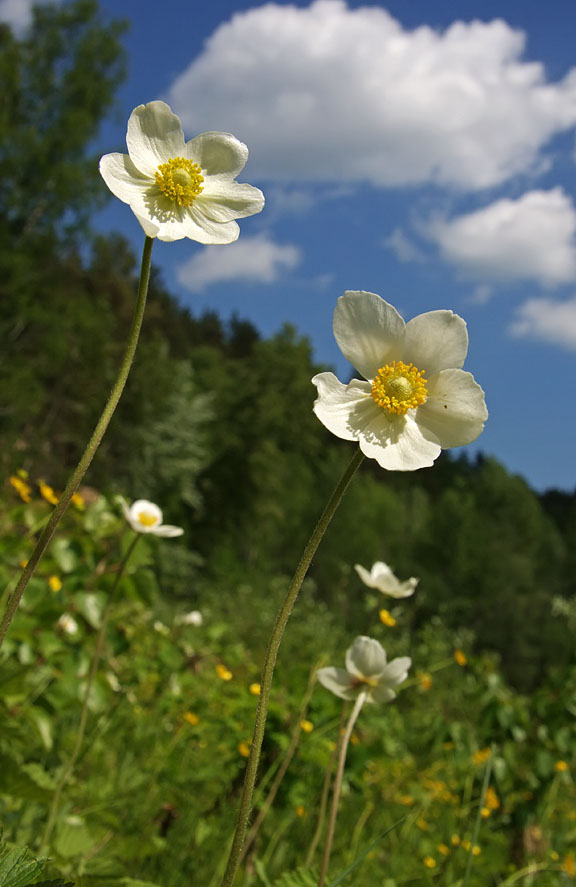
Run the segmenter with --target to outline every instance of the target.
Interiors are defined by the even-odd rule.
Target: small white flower
[[[100,173],[113,194],[131,207],[147,236],[165,241],[173,241],[187,237],[204,244],[228,244],[238,239],[239,227],[235,220],[260,212],[265,204],[262,192],[253,186],[236,182],[235,177],[242,171],[248,156],[248,148],[230,133],[206,132],[185,143],[180,120],[165,102],[154,101],[135,108],[128,121],[127,136],[128,155],[117,153],[104,155],[100,161]]]
[[[388,565],[382,562],[375,562],[370,571],[366,570],[363,566],[356,564],[355,569],[363,583],[371,588],[376,589],[389,596],[397,599],[412,596],[420,579],[413,577],[404,581],[399,580]]]
[[[63,613],[58,619],[57,624],[58,628],[66,634],[73,636],[78,632],[78,624],[71,614],[67,613]]]
[[[162,512],[158,506],[147,500],[137,500],[129,507],[125,501],[120,498],[120,503],[125,517],[128,522],[134,531],[138,533],[146,533],[168,538],[181,536],[185,530],[179,527],[162,524],[163,517]]]
[[[417,316],[406,324],[395,308],[374,293],[348,290],[338,301],[334,315],[334,335],[344,355],[367,381],[355,379],[345,386],[330,372],[320,373],[311,380],[319,389],[313,412],[334,435],[347,440],[357,440],[362,452],[388,470],[412,470],[431,466],[443,449],[467,444],[479,437],[487,417],[484,393],[471,374],[461,369],[467,352],[468,340],[465,321],[449,310],[434,311]]]
[[[198,610],[194,610],[187,613],[181,615],[177,617],[177,623],[181,625],[190,625],[198,627],[203,624],[203,617],[202,613]]]
[[[317,673],[318,680],[328,689],[341,698],[348,700],[354,699],[362,692],[367,692],[367,702],[380,703],[389,702],[395,698],[394,688],[398,687],[406,678],[412,660],[407,657],[396,658],[388,664],[385,651],[378,641],[364,636],[358,636],[346,654],[346,669],[331,667],[319,669]]]

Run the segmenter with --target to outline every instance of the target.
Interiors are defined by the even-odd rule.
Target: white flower
[[[198,610],[194,610],[187,613],[181,615],[177,617],[177,624],[182,625],[190,625],[198,627],[203,624],[203,617],[202,613]]]
[[[404,581],[399,580],[388,565],[382,562],[375,562],[370,571],[366,570],[363,566],[356,564],[355,569],[363,583],[371,588],[376,589],[389,596],[397,599],[412,596],[420,579],[413,577]]]
[[[329,690],[341,698],[348,700],[354,699],[362,692],[367,692],[367,701],[377,703],[389,702],[395,698],[394,688],[398,687],[406,678],[412,660],[407,657],[396,658],[388,664],[385,651],[378,641],[364,636],[358,636],[346,654],[346,669],[331,667],[319,669],[317,673],[318,680]]]
[[[185,530],[179,527],[162,524],[163,517],[162,512],[158,506],[151,502],[146,500],[137,500],[129,507],[125,501],[120,498],[120,503],[125,517],[128,522],[134,531],[138,533],[146,533],[168,538],[181,536]]]
[[[461,369],[467,352],[468,340],[465,321],[447,309],[418,315],[406,324],[395,308],[373,293],[349,290],[338,301],[334,315],[334,335],[344,355],[367,381],[355,379],[345,386],[330,372],[317,374],[312,381],[319,390],[314,410],[318,418],[332,433],[345,440],[358,440],[362,453],[378,462],[381,467],[392,470],[413,470],[432,465],[442,449],[468,444],[478,437],[487,418],[484,393],[471,374]]]
[[[57,622],[58,628],[65,633],[72,636],[78,632],[78,624],[71,614],[67,613],[63,613],[59,618]]]
[[[263,210],[264,198],[260,190],[247,184],[240,184],[234,180],[244,167],[248,156],[248,148],[231,134],[215,132],[202,133],[186,143],[180,121],[165,102],[155,101],[134,109],[128,121],[127,136],[128,155],[116,153],[103,156],[100,161],[100,172],[110,190],[121,200],[130,205],[147,236],[165,241],[173,241],[187,237],[204,244],[226,244],[238,240],[239,228],[234,219],[246,217]]]

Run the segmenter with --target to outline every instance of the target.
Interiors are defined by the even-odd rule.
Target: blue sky
[[[490,416],[484,434],[472,448],[494,455],[540,490],[553,486],[569,490],[576,486],[576,53],[574,49],[576,6],[560,0],[535,5],[515,0],[464,0],[458,4],[420,0],[384,4],[320,0],[314,3],[233,4],[217,0],[207,4],[168,0],[151,14],[136,0],[100,0],[106,15],[128,18],[129,78],[119,94],[119,113],[103,127],[99,146],[103,152],[125,150],[125,125],[133,106],[159,98],[169,102],[182,119],[187,138],[207,130],[228,130],[247,143],[251,155],[240,180],[262,187],[268,202],[261,215],[241,221],[241,237],[236,245],[206,248],[189,241],[156,244],[153,257],[172,292],[195,312],[207,308],[248,318],[267,336],[288,320],[313,341],[316,359],[347,377],[349,370],[332,338],[331,319],[337,297],[346,289],[370,289],[394,304],[407,319],[429,309],[450,308],[467,319],[470,337],[468,368],[485,389]],[[128,207],[114,200],[98,218],[99,227],[122,231],[140,251],[143,234]],[[24,23],[27,5],[23,0],[0,0],[0,16]]]

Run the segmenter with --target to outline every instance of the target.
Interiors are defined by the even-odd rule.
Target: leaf
[[[35,878],[42,871],[47,859],[37,859],[31,856],[27,848],[19,848],[9,849],[3,843],[0,847],[0,887],[29,887],[36,883]]]
[[[293,871],[285,873],[278,879],[274,882],[274,887],[316,887],[318,880],[318,875],[308,869],[303,868],[299,868]]]

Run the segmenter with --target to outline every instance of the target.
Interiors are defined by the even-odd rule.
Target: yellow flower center
[[[170,159],[166,162],[159,165],[155,175],[156,184],[164,195],[181,206],[191,206],[196,198],[203,190],[204,177],[201,173],[201,168],[197,163],[185,158],[177,157]]]
[[[376,403],[390,413],[398,415],[405,415],[408,410],[417,407],[425,402],[427,397],[427,384],[423,370],[418,370],[412,363],[406,364],[401,361],[393,361],[379,369],[372,385],[371,396]]]
[[[143,511],[138,513],[138,521],[142,526],[147,527],[151,527],[158,523],[158,516]]]

